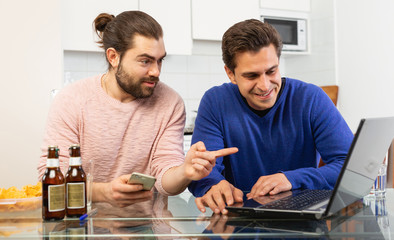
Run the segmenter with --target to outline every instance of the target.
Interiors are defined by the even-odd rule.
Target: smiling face
[[[125,93],[129,94],[135,98],[145,98],[152,95],[158,81],[159,81],[159,77],[163,60],[166,54],[162,37],[158,39],[144,37],[140,35],[136,35],[133,40],[134,47],[126,51],[120,62],[115,74],[116,80],[119,86]]]
[[[246,100],[249,106],[256,110],[265,110],[273,107],[277,99],[282,83],[279,68],[279,59],[275,48],[273,44],[271,44],[267,47],[263,47],[257,52],[248,51],[237,54],[235,60],[236,66],[232,72],[226,65],[225,68],[226,72],[232,83],[237,85],[241,94]]]

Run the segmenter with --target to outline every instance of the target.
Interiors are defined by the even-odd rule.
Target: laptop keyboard
[[[302,210],[320,202],[321,201],[326,199],[330,197],[333,191],[329,190],[315,190],[305,189],[307,190],[303,190],[295,195],[294,194],[276,201],[265,204],[259,208],[272,209],[297,210]]]

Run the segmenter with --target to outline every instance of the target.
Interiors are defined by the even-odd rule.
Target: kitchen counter
[[[54,237],[65,238],[81,238],[85,239],[93,237],[99,239],[139,239],[143,238],[176,239],[202,239],[253,238],[257,237],[268,238],[328,238],[341,239],[346,238],[390,239],[394,234],[394,226],[390,226],[390,222],[393,224],[394,208],[392,204],[394,197],[394,189],[388,189],[386,198],[382,200],[364,200],[364,204],[359,202],[341,212],[338,216],[323,221],[309,221],[269,219],[260,219],[236,216],[213,215],[211,210],[204,214],[199,212],[195,205],[193,196],[187,191],[177,196],[165,197],[156,193],[153,200],[140,203],[124,208],[114,208],[107,204],[93,204],[92,208],[97,208],[99,213],[82,222],[77,219],[65,219],[61,221],[47,222],[42,222],[40,214],[32,218],[6,219],[0,219],[0,238],[17,239],[27,238],[32,239],[44,239]]]

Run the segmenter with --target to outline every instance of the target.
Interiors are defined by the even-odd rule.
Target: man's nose
[[[258,80],[256,87],[260,89],[260,90],[264,92],[269,91],[269,87],[270,85],[268,77],[266,75],[262,74]]]
[[[161,67],[159,63],[155,63],[153,64],[152,64],[149,70],[149,75],[155,77],[159,77],[161,69]]]

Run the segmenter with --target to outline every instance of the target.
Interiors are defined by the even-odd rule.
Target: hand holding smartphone
[[[151,190],[154,185],[156,178],[152,176],[140,173],[134,172],[133,172],[130,177],[128,181],[128,184],[139,184],[143,185],[143,190]]]

